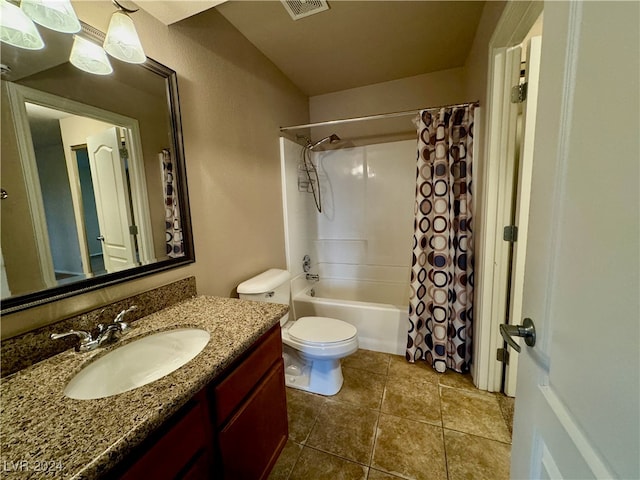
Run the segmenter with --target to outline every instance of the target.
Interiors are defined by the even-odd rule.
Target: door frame
[[[503,344],[498,327],[504,320],[506,312],[506,292],[508,287],[507,278],[509,266],[508,243],[502,240],[502,228],[510,223],[510,211],[502,207],[511,203],[512,188],[508,187],[513,180],[512,168],[506,155],[509,139],[505,131],[506,115],[502,100],[510,94],[503,81],[506,68],[505,53],[510,47],[521,44],[543,10],[543,2],[535,1],[508,2],[489,43],[488,54],[489,69],[487,87],[488,120],[484,146],[485,164],[481,181],[483,194],[480,200],[484,221],[479,230],[476,255],[477,261],[474,358],[472,373],[474,383],[480,390],[500,391],[502,386],[502,364],[496,358],[497,348]]]
[[[149,208],[140,130],[138,120],[24,86],[7,82],[7,91],[12,113],[16,127],[19,154],[24,173],[40,262],[45,273],[45,282],[50,288],[57,285],[53,268],[53,264],[35,155],[25,102],[32,103],[66,112],[77,116],[86,117],[126,129],[129,151],[129,171],[132,188],[131,200],[138,231],[139,260],[143,265],[155,261],[150,212]],[[84,228],[79,224],[83,222],[79,186],[76,162],[67,162],[71,192],[84,271],[89,273],[89,258]]]

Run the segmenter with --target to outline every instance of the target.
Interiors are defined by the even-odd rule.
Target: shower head
[[[311,144],[310,140],[308,143],[307,148],[311,150],[328,141],[330,144],[334,144],[339,142],[341,140],[339,136],[334,133],[312,144]]]

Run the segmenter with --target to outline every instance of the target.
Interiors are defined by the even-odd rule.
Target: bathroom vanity
[[[153,479],[172,478],[197,479],[203,478],[254,479],[266,478],[287,440],[287,414],[279,319],[287,312],[287,306],[213,297],[196,297],[133,322],[130,333],[112,347],[84,353],[69,350],[20,371],[4,379],[2,383],[0,466],[3,478],[58,478],[91,479],[96,478]],[[195,358],[181,368],[149,384],[109,397],[90,400],[75,400],[64,395],[64,388],[72,377],[90,362],[125,343],[159,331],[185,327],[204,329],[211,333],[211,340]]]

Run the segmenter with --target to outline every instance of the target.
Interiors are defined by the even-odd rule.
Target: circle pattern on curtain
[[[472,356],[473,284],[472,218],[472,166],[474,105],[464,107],[442,108],[435,114],[428,110],[421,111],[418,132],[418,153],[416,175],[416,193],[408,340],[406,356],[410,362],[424,360],[441,373],[448,368],[460,372],[469,372]]]

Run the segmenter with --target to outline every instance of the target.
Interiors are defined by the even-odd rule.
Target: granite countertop
[[[130,333],[111,347],[84,353],[68,350],[7,377],[1,382],[0,427],[0,477],[9,479],[48,478],[90,479],[98,478],[124,459],[130,451],[175,413],[200,390],[215,378],[261,336],[277,323],[287,310],[285,305],[201,296],[180,303],[131,323]],[[178,327],[199,327],[211,332],[211,340],[199,355],[181,368],[152,383],[111,397],[92,400],[75,400],[65,396],[62,391],[70,379],[88,363],[116,348],[141,336]]]

